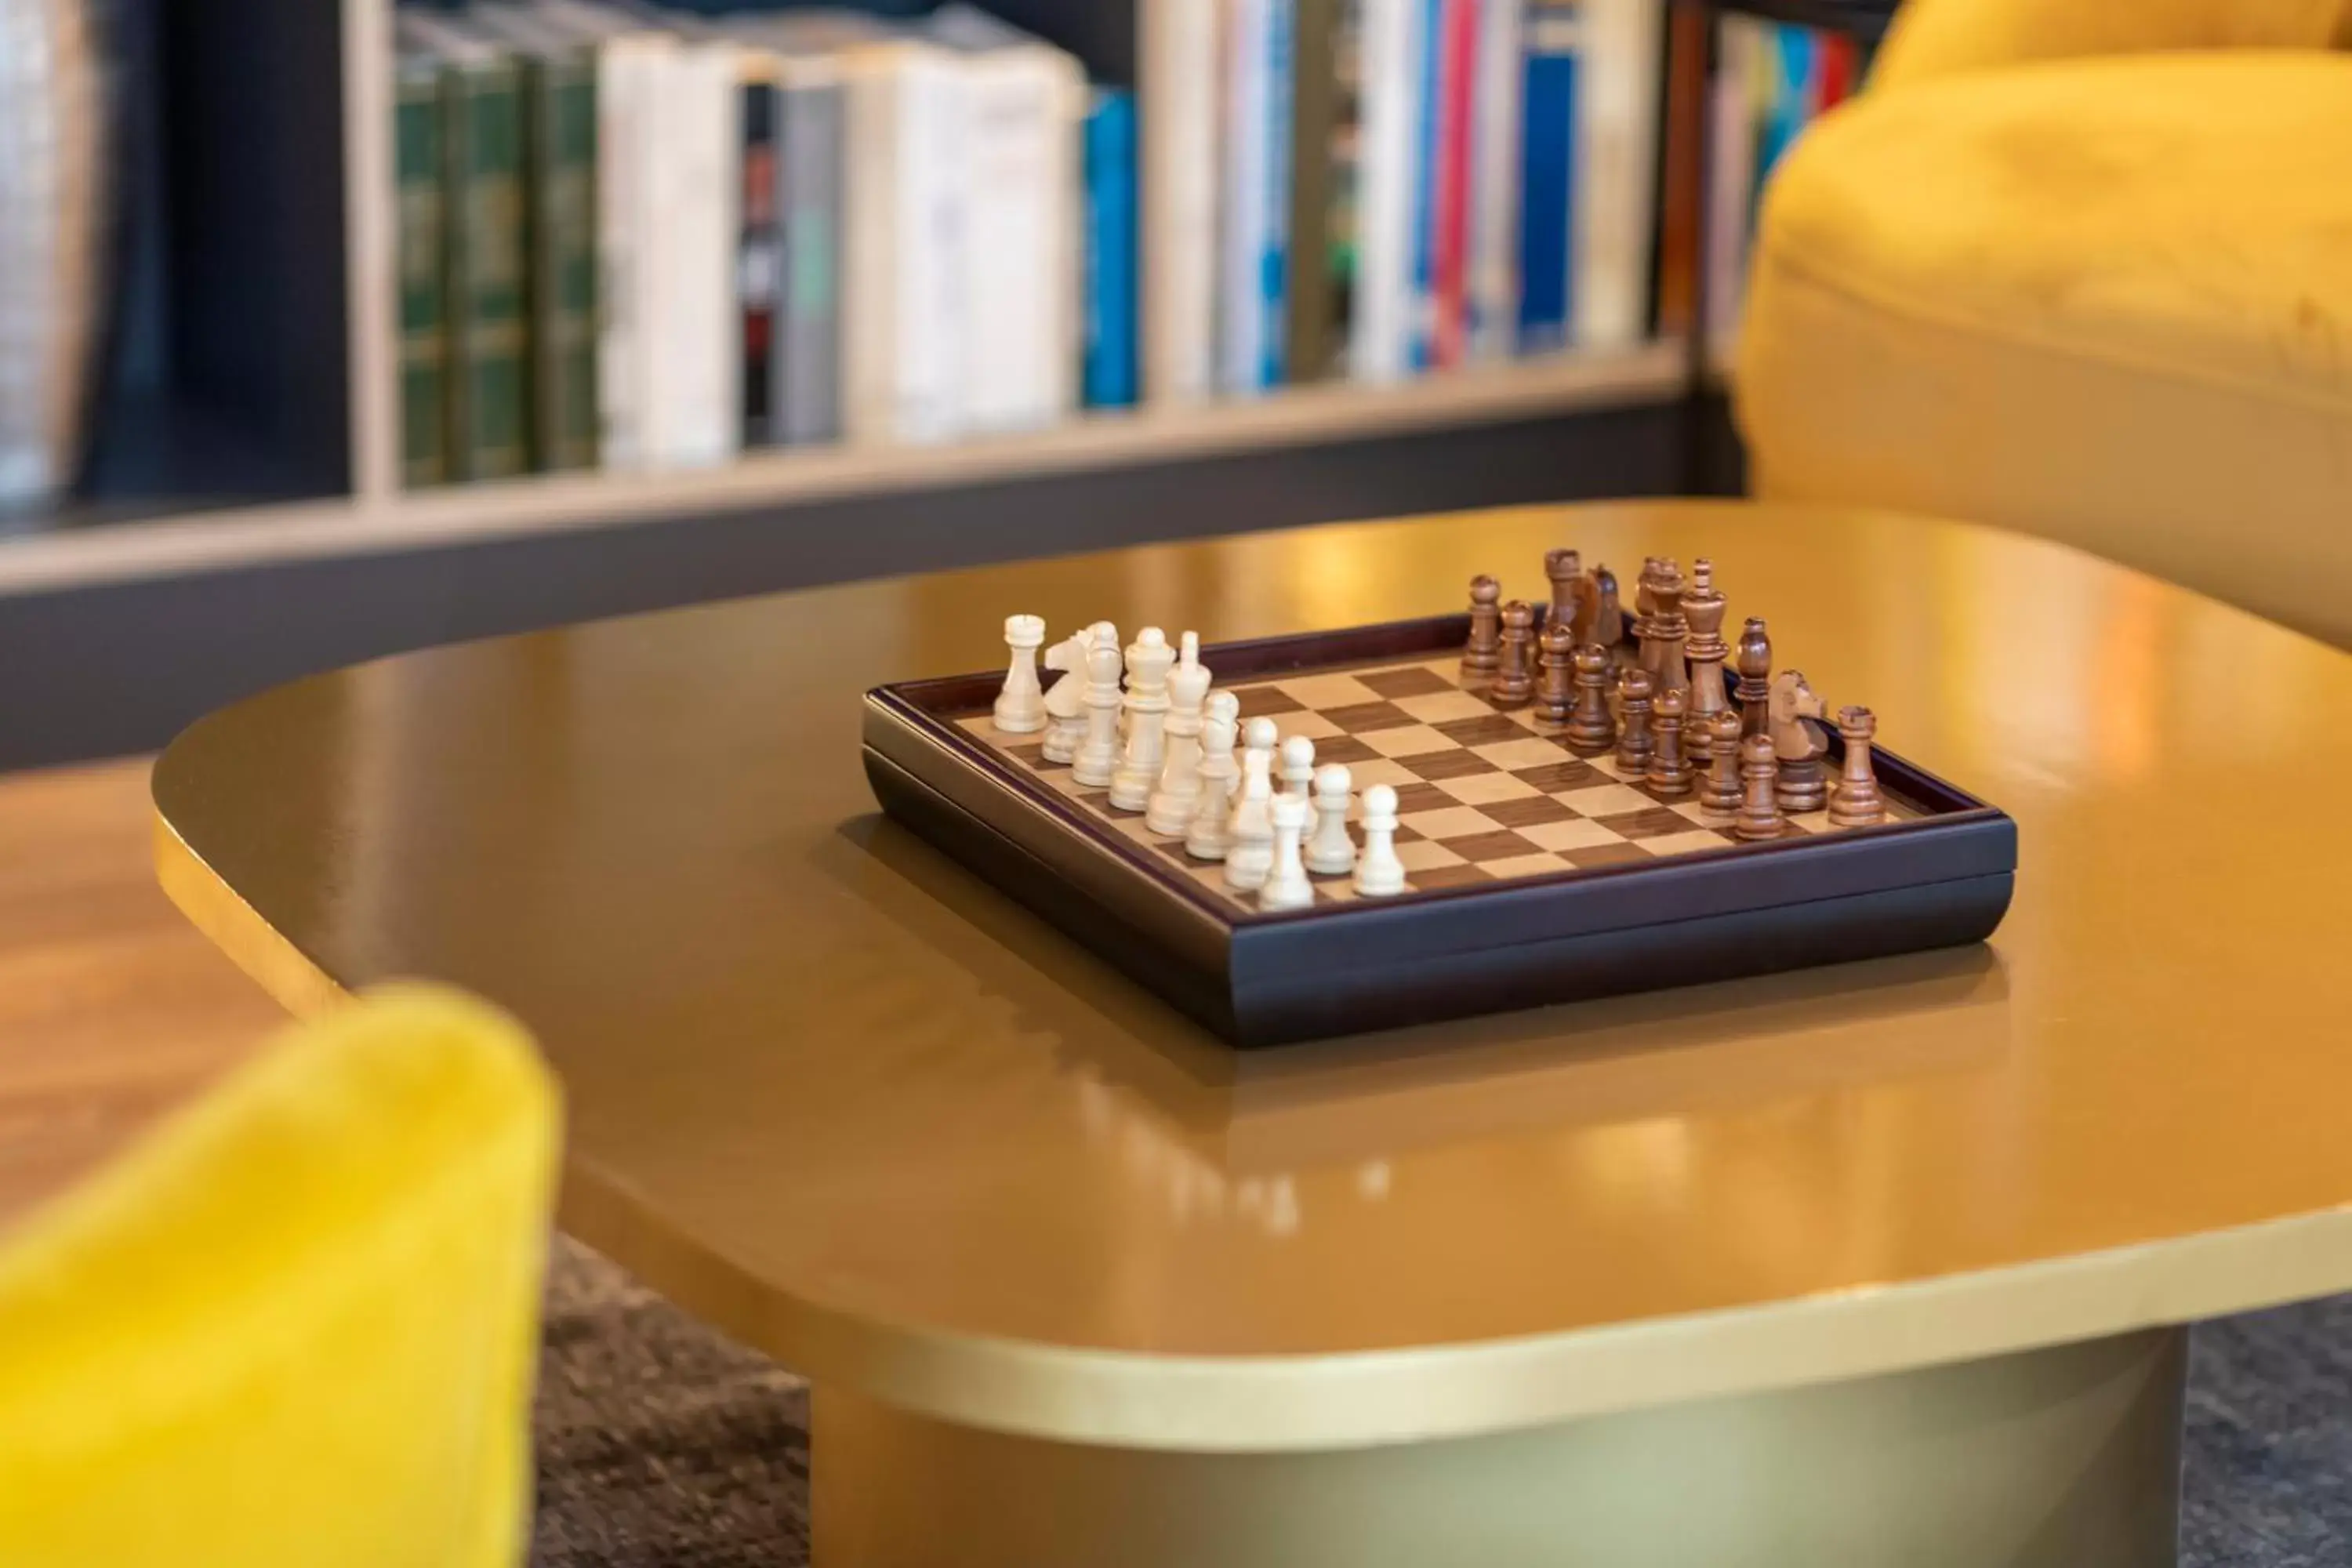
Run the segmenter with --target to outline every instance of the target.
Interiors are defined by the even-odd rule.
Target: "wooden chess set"
[[[1801,671],[1775,668],[1768,623],[1747,617],[1736,646],[1723,637],[1729,606],[1706,563],[1647,562],[1628,616],[1612,574],[1561,549],[1546,557],[1549,603],[1505,602],[1493,577],[1474,580],[1467,614],[1208,647],[1146,627],[1126,647],[1108,623],[1081,628],[1050,647],[1037,616],[1007,620],[1008,670],[884,686],[866,697],[863,759],[887,811],[1236,1046],[1251,1047],[1974,942],[1998,927],[2013,891],[2017,834],[2006,815],[1875,746],[1875,716],[1856,705],[1830,717]]]

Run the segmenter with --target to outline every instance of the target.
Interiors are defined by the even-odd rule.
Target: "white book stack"
[[[1349,351],[1351,374],[1371,384],[1400,381],[1412,372],[1414,228],[1423,53],[1427,46],[1422,0],[1362,0],[1360,41],[1358,257]]]
[[[1206,399],[1214,389],[1222,132],[1222,0],[1137,0],[1139,69],[1142,374],[1146,401],[1162,405]]]
[[[1580,70],[1572,341],[1584,347],[1608,349],[1633,347],[1645,337],[1658,158],[1657,140],[1664,17],[1664,0],[1587,0],[1588,68]]]
[[[932,40],[956,51],[964,68],[964,254],[968,264],[961,424],[967,432],[990,433],[1045,427],[1075,410],[1081,329],[1080,277],[1083,163],[1079,134],[1087,100],[1084,74],[1074,58],[967,5],[950,5],[933,16],[926,32]]]

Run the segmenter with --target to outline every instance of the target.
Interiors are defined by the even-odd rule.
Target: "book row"
[[[1379,383],[1567,348],[1613,348],[1689,328],[1703,268],[1718,331],[1734,322],[1745,239],[1763,179],[1805,122],[1846,92],[1862,67],[1847,44],[1771,24],[1727,17],[1712,67],[1704,16],[1654,0],[1136,0],[1138,97],[1122,82],[1091,87],[1076,57],[966,4],[908,18],[834,10],[682,16],[614,0],[488,0],[466,8],[398,12],[394,139],[404,480],[413,486],[573,468],[653,469],[718,464],[748,448],[835,442],[921,443],[1045,426],[1079,408],[1256,395],[1282,384],[1341,377]],[[1698,241],[1697,138],[1708,138],[1707,250]]]

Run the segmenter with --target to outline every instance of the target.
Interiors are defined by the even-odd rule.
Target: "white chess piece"
[[[1013,615],[1004,622],[1004,637],[1011,654],[1006,680],[993,706],[993,725],[998,731],[1012,734],[1032,734],[1045,728],[1047,716],[1037,670],[1037,651],[1045,641],[1045,623],[1035,615]]]
[[[1087,709],[1087,731],[1074,759],[1073,777],[1080,785],[1106,787],[1112,782],[1119,762],[1118,722],[1121,703],[1120,688],[1121,656],[1115,628],[1105,637],[1105,624],[1097,623],[1086,659],[1087,682],[1084,699]]]
[[[1274,831],[1270,810],[1273,795],[1271,772],[1277,731],[1272,720],[1263,717],[1252,720],[1246,729],[1241,786],[1229,824],[1225,878],[1229,886],[1240,891],[1254,891],[1263,887],[1272,868]]]
[[[1343,875],[1354,869],[1358,851],[1348,833],[1347,822],[1352,792],[1352,775],[1346,766],[1334,763],[1322,768],[1315,778],[1315,809],[1317,816],[1312,838],[1303,857],[1308,871],[1320,875]]]
[[[1176,654],[1159,627],[1144,627],[1126,651],[1127,673],[1125,746],[1111,784],[1110,804],[1116,810],[1143,812],[1159,778],[1165,757],[1165,722],[1171,705],[1169,680]]]
[[[1073,762],[1086,733],[1086,659],[1092,644],[1092,628],[1083,628],[1045,650],[1043,659],[1045,669],[1063,672],[1063,678],[1045,691],[1043,701],[1050,723],[1042,749],[1045,761],[1067,765]]]
[[[1302,854],[1302,842],[1308,818],[1308,807],[1294,795],[1286,794],[1271,802],[1271,815],[1275,835],[1272,867],[1258,900],[1260,910],[1273,911],[1308,907],[1314,901],[1314,891]]]
[[[1166,721],[1165,758],[1156,787],[1146,806],[1146,825],[1153,833],[1179,837],[1188,832],[1202,790],[1203,706],[1213,677],[1211,671],[1198,661],[1198,634],[1187,630],[1181,639],[1181,658],[1170,678],[1171,707]]]
[[[1406,890],[1405,869],[1394,849],[1394,837],[1398,827],[1398,800],[1393,787],[1377,784],[1364,791],[1362,824],[1367,840],[1355,869],[1352,885],[1357,894],[1372,898],[1394,896]]]
[[[1208,695],[1203,730],[1203,756],[1201,767],[1201,792],[1185,844],[1189,856],[1210,862],[1223,860],[1230,846],[1229,821],[1239,765],[1235,756],[1239,700],[1232,692],[1217,691]]]
[[[1294,734],[1281,742],[1279,770],[1283,794],[1297,799],[1311,814],[1316,748],[1312,738]]]

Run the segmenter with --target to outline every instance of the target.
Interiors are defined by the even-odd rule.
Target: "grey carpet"
[[[540,1493],[533,1568],[800,1568],[806,1563],[808,1452],[805,1386],[765,1358],[695,1322],[593,1252],[564,1239],[551,1268],[537,1418]],[[2188,1417],[2183,1568],[2352,1568],[2352,1296],[2207,1325],[2194,1334]]]

